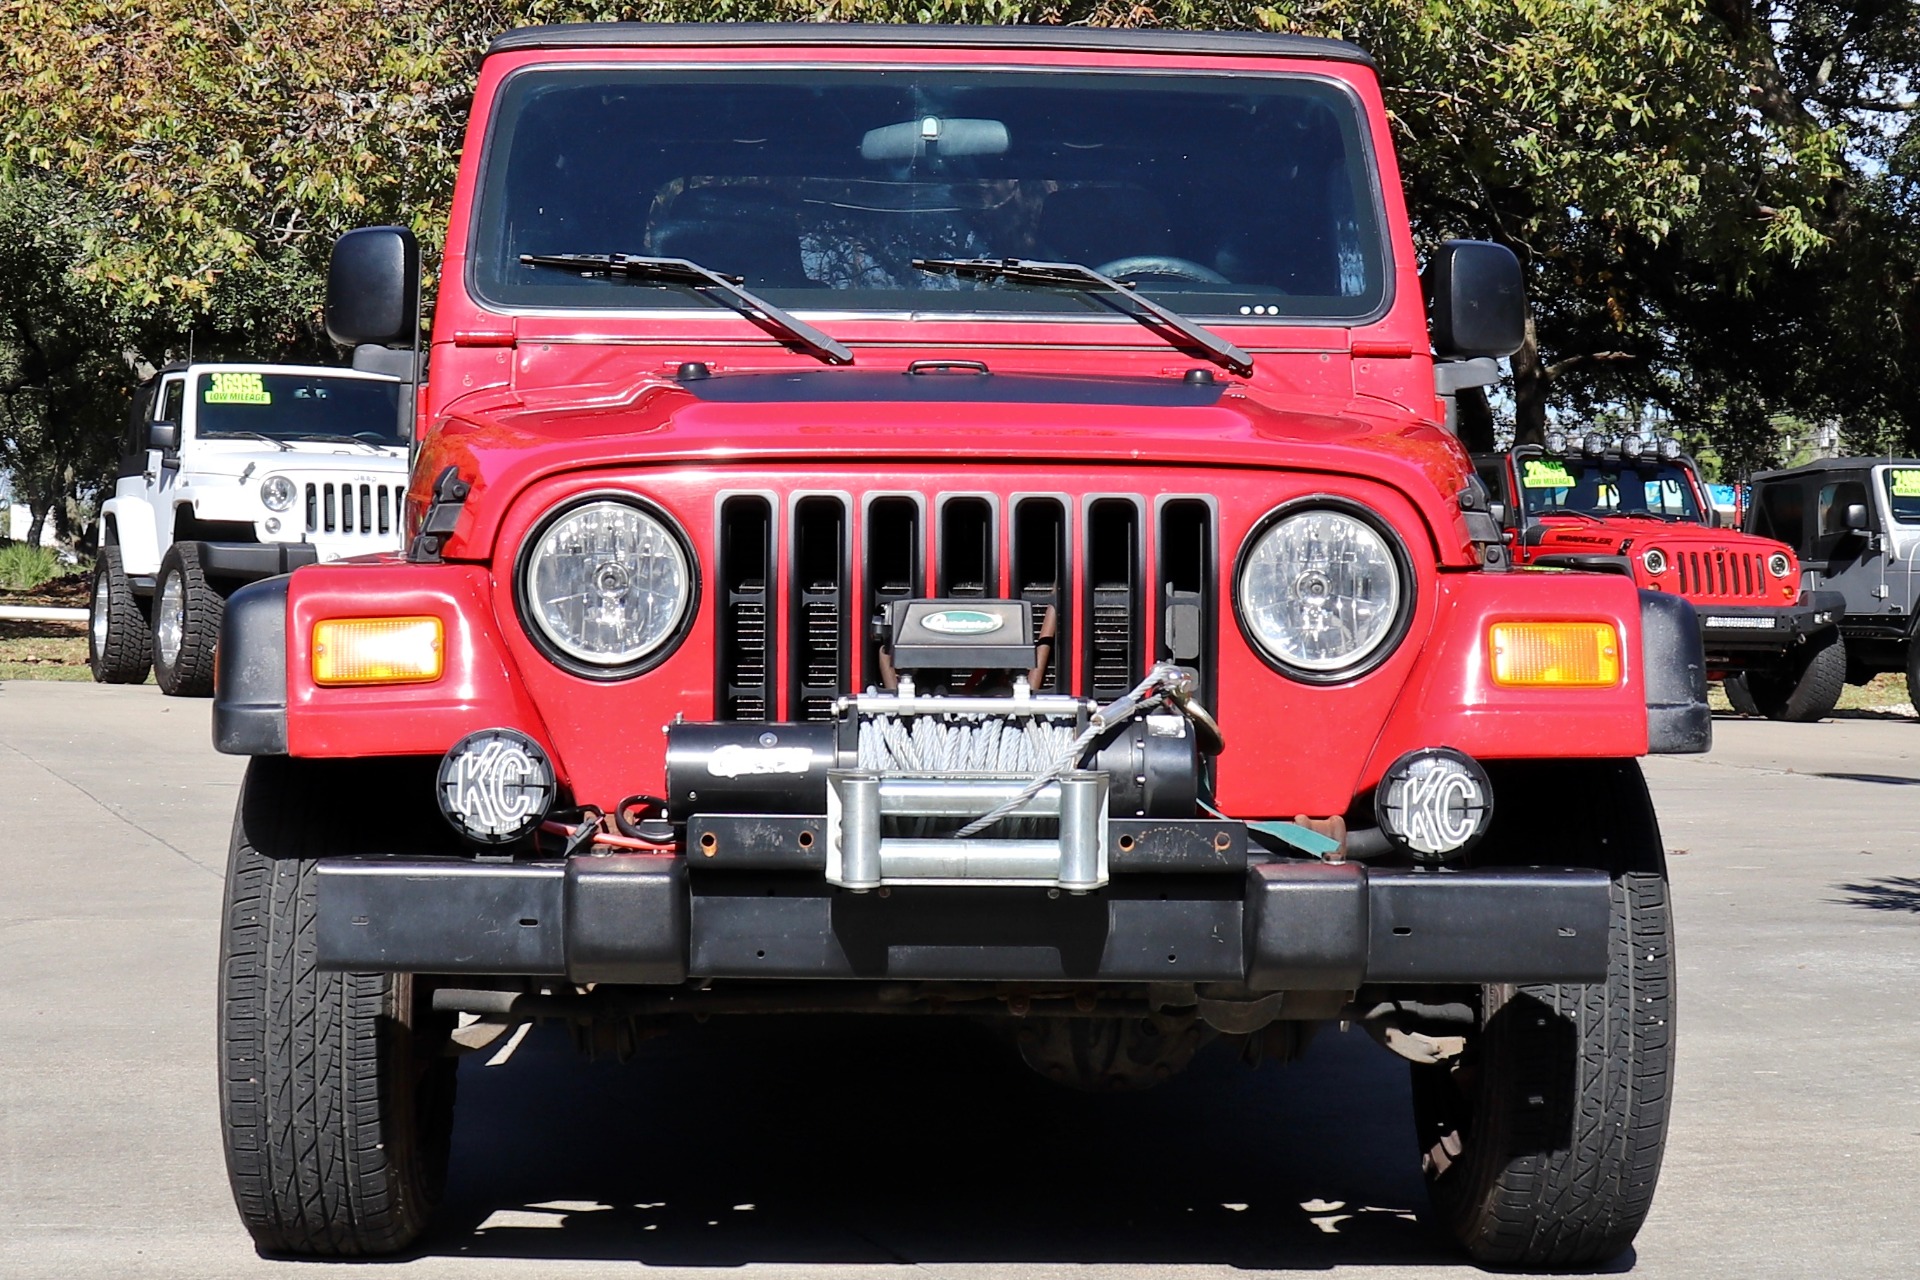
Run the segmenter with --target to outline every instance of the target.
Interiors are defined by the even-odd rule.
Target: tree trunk
[[[1530,315],[1526,322],[1524,343],[1511,359],[1515,405],[1515,444],[1543,444],[1547,418],[1546,413],[1550,379],[1539,352],[1535,321]]]
[[[40,546],[44,527],[51,514],[56,500],[50,496],[44,496],[37,498],[28,498],[29,522],[26,532],[25,543],[30,546],[35,547]]]

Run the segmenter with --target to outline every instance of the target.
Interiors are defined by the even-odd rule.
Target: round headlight
[[[1403,601],[1410,591],[1403,581],[1402,557],[1382,528],[1356,514],[1329,507],[1312,507],[1281,516],[1261,532],[1246,551],[1236,584],[1240,616],[1250,639],[1276,663],[1307,679],[1327,679],[1350,674],[1387,645],[1403,619]]]
[[[524,616],[551,647],[550,654],[589,665],[597,675],[618,674],[610,669],[633,667],[678,636],[694,595],[693,568],[679,538],[659,518],[630,501],[603,498],[561,510],[537,532],[522,560],[521,585]]]
[[[1777,552],[1770,555],[1767,563],[1770,574],[1776,578],[1786,578],[1791,570],[1791,562],[1788,556],[1783,553]]]
[[[1665,553],[1658,548],[1648,548],[1642,555],[1643,564],[1647,572],[1651,575],[1660,575],[1668,569],[1668,561]]]
[[[259,490],[261,501],[266,508],[275,512],[283,512],[289,509],[295,500],[296,494],[295,486],[291,480],[284,476],[274,475],[263,480]]]

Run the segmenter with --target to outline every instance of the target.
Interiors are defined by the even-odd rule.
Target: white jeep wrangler
[[[205,696],[212,692],[215,648],[226,596],[241,585],[304,565],[400,548],[407,477],[410,384],[392,375],[348,369],[279,365],[210,363],[167,366],[136,393],[113,497],[103,506],[90,616],[90,664],[98,682],[139,683],[151,668],[167,694]]]

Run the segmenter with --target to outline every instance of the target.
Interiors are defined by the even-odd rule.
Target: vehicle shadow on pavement
[[[1885,877],[1865,882],[1840,884],[1834,887],[1848,896],[1834,901],[1842,904],[1873,910],[1920,914],[1920,877]]]
[[[946,1019],[752,1019],[724,1020],[646,1043],[633,1063],[584,1062],[557,1028],[537,1029],[505,1066],[463,1062],[449,1202],[427,1254],[622,1260],[658,1265],[921,1263],[1147,1263],[1309,1269],[1359,1263],[1466,1265],[1459,1252],[1417,1217],[1427,1205],[1413,1142],[1405,1067],[1358,1033],[1323,1032],[1300,1062],[1251,1070],[1219,1051],[1171,1082],[1147,1093],[1099,1097],[1062,1089],[1029,1073],[990,1028]]]

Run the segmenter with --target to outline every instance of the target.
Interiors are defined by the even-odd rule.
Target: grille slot
[[[997,542],[993,503],[984,497],[956,496],[945,499],[940,508],[939,542],[937,548],[937,594],[943,598],[986,598],[998,595]]]
[[[1198,499],[1172,499],[1161,505],[1156,543],[1157,589],[1160,623],[1155,656],[1197,669],[1199,676],[1199,698],[1203,705],[1212,706],[1216,648],[1215,551],[1212,511],[1207,503]]]
[[[864,551],[863,568],[864,600],[863,619],[879,619],[888,604],[921,596],[924,589],[924,540],[922,528],[923,507],[917,496],[887,495],[873,498],[868,506],[863,537]],[[880,636],[870,630],[863,644],[864,684],[877,687],[883,683],[879,660]]]
[[[773,668],[769,642],[773,609],[770,568],[773,562],[772,511],[767,498],[736,495],[721,503],[717,572],[720,589],[714,594],[720,614],[716,621],[716,715],[721,720],[764,721],[771,719]]]
[[[1088,511],[1086,546],[1087,571],[1084,587],[1084,693],[1101,702],[1111,701],[1130,691],[1142,671],[1144,601],[1140,587],[1142,521],[1138,503],[1128,498],[1095,499]]]
[[[1031,603],[1038,632],[1051,612],[1054,622],[1054,639],[1038,688],[1038,692],[1059,693],[1071,689],[1072,611],[1069,605],[1072,588],[1068,546],[1068,522],[1064,503],[1054,498],[1031,497],[1018,500],[1013,509],[1011,544],[1012,589],[1015,597]]]
[[[794,720],[823,721],[831,718],[834,700],[847,689],[849,649],[846,640],[847,521],[845,503],[833,495],[804,496],[795,504],[790,571],[792,677],[789,714]]]

